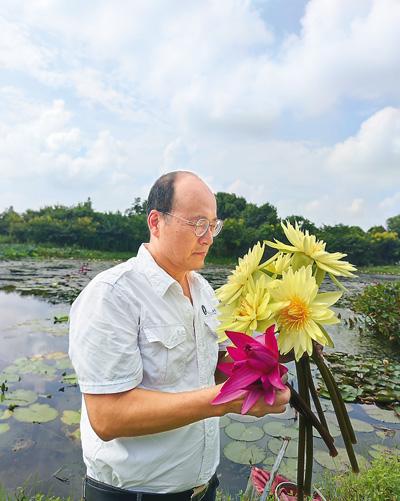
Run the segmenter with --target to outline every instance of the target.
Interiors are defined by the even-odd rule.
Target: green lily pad
[[[8,410],[10,409],[3,410],[5,411],[0,410],[0,420],[4,420],[7,419],[12,416],[12,411]]]
[[[4,370],[1,374],[0,372],[0,386],[4,383],[10,384],[13,383],[20,381],[21,378],[20,377],[18,374],[10,372],[6,372]]]
[[[55,365],[58,370],[63,370],[72,369],[73,367],[71,362],[69,358],[65,358],[63,359],[57,360]]]
[[[274,421],[270,422],[266,422],[263,426],[264,432],[271,436],[278,437],[283,437],[298,438],[298,428],[294,426],[288,426],[284,423],[280,421]]]
[[[341,436],[341,432],[339,427],[337,424],[330,422],[327,418],[327,421],[329,432],[333,438]],[[317,438],[321,438],[319,433],[313,426],[313,436]]]
[[[378,429],[380,430],[376,431],[376,435],[383,440],[384,440],[387,438],[392,438],[396,435],[397,431],[398,430],[393,429],[389,429],[388,428],[384,429]]]
[[[248,465],[251,464],[256,464],[260,463],[264,460],[266,455],[265,450],[255,444],[248,445],[244,442],[233,441],[226,445],[223,450],[225,456],[231,461],[235,463]]]
[[[226,427],[227,425],[231,423],[231,419],[227,416],[225,415],[221,417],[219,421],[219,427],[222,428]]]
[[[14,411],[14,418],[19,421],[24,422],[31,423],[35,422],[42,423],[51,421],[55,419],[58,415],[58,411],[47,404],[33,404],[28,407],[22,408],[16,408]]]
[[[258,421],[260,418],[254,416],[243,414],[245,415],[233,413],[229,413],[228,415],[232,420],[237,421],[243,423],[252,423]]]
[[[225,429],[225,432],[229,437],[233,439],[247,442],[256,441],[260,439],[264,436],[264,432],[261,428],[254,426],[246,426],[242,423],[237,422],[229,424]]]
[[[62,381],[64,384],[73,385],[77,385],[78,383],[78,379],[76,374],[75,373],[71,373],[64,376],[63,375]]]
[[[55,375],[56,371],[55,367],[50,365],[46,363],[40,358],[37,357],[39,356],[35,356],[30,358],[24,357],[19,358],[15,360],[13,365],[6,367],[3,372],[17,374],[37,374],[45,376],[51,378]]]
[[[0,423],[0,434],[1,434],[5,433],[10,430],[10,427],[8,423]]]
[[[373,419],[389,423],[400,423],[400,419],[393,411],[387,410],[382,409],[374,405],[367,405],[363,407],[366,413]]]
[[[394,455],[399,455],[400,453],[399,449],[395,449],[381,444],[374,444],[369,451],[370,457],[371,455],[374,459],[382,455],[389,455],[387,454]]]
[[[357,419],[351,418],[351,421],[354,431],[359,432],[371,432],[375,430],[375,428],[370,424],[364,421]]]
[[[5,398],[2,405],[9,406],[26,406],[31,404],[35,402],[38,397],[36,393],[30,390],[17,389],[11,392],[6,393]]]
[[[61,419],[62,422],[70,426],[75,425],[80,423],[81,414],[79,411],[69,410],[64,410]]]
[[[284,455],[284,457],[289,458],[297,458],[298,450],[298,441],[296,440],[291,440],[289,443]],[[281,439],[277,438],[271,438],[268,442],[268,447],[274,454],[278,454],[278,453],[282,446],[283,441]]]
[[[338,454],[336,457],[331,457],[328,451],[324,450],[314,450],[314,457],[315,461],[325,468],[330,470],[343,472],[351,470],[350,462],[348,458],[346,448],[337,448]],[[356,453],[357,460],[360,466],[364,466],[368,464],[367,460],[363,457],[357,454]]]
[[[68,437],[74,439],[72,440],[80,441],[81,439],[81,435],[80,428],[78,428],[73,431],[74,432],[68,432],[67,435]]]
[[[279,468],[279,473],[284,476],[290,480],[295,481],[297,477],[297,459],[292,458],[288,458],[284,460],[283,460]]]

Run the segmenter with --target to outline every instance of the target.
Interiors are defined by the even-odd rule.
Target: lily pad
[[[229,424],[225,429],[225,432],[229,437],[233,439],[247,442],[256,441],[260,439],[264,436],[264,432],[261,428],[254,426],[246,426],[242,423],[237,422]]]
[[[333,438],[338,437],[342,434],[341,433],[340,429],[338,425],[332,422],[327,419],[328,429],[329,427],[329,432]],[[317,438],[321,438],[319,433],[313,426],[313,436]]]
[[[62,422],[70,426],[75,425],[80,423],[81,414],[79,411],[69,410],[64,410],[61,419]]]
[[[284,455],[284,457],[291,458],[297,458],[298,450],[298,441],[296,440],[291,440],[289,443]],[[278,453],[282,446],[283,441],[281,439],[277,438],[273,438],[268,441],[268,447],[274,454],[278,454]]]
[[[228,415],[232,420],[237,421],[242,423],[246,423],[258,421],[261,418],[259,418],[255,416],[238,414],[234,413],[229,413]]]
[[[373,419],[385,422],[392,423],[396,423],[400,424],[400,419],[393,411],[387,410],[382,409],[374,405],[367,405],[363,407],[366,413]]]
[[[35,422],[40,423],[48,422],[54,420],[58,415],[58,411],[47,404],[34,404],[30,406],[23,408],[16,408],[14,412],[14,418],[19,421],[24,422],[31,423]]]
[[[298,438],[298,428],[294,426],[291,427],[280,421],[273,421],[271,422],[267,422],[263,425],[263,429],[268,435],[276,437],[283,437]]]
[[[231,419],[227,416],[225,415],[221,417],[219,421],[219,426],[220,428],[224,428],[225,427],[231,423]]]
[[[35,445],[35,443],[33,440],[29,439],[20,439],[18,440],[17,440],[12,449],[13,452],[20,452],[20,451],[28,449]]]
[[[0,423],[0,434],[1,434],[5,433],[10,430],[10,427],[8,423]]]
[[[20,381],[21,378],[20,377],[18,374],[10,372],[4,372],[0,373],[0,386],[4,383],[14,383]]]
[[[357,419],[352,418],[351,421],[354,431],[359,432],[371,432],[375,430],[375,428],[370,424],[364,421]]]
[[[233,441],[235,442],[231,442],[225,446],[223,451],[225,456],[231,461],[235,463],[248,465],[250,464],[254,465],[262,462],[265,458],[266,454],[265,450],[255,444],[248,445],[244,442]]]
[[[78,428],[73,431],[74,432],[68,432],[67,435],[68,437],[74,439],[72,440],[80,441],[81,439],[81,435],[80,428]]]
[[[336,457],[331,457],[328,451],[324,450],[314,450],[314,457],[315,461],[325,468],[335,471],[350,471],[351,469],[350,462],[348,458],[347,453],[345,448],[337,448],[338,454]],[[367,460],[363,457],[357,454],[356,453],[357,460],[360,466],[364,466],[368,464]]]
[[[286,477],[290,480],[295,481],[297,477],[297,459],[292,458],[288,458],[284,460],[283,460],[281,464],[279,469],[279,473]]]
[[[400,453],[399,449],[394,449],[381,444],[374,444],[369,451],[370,457],[371,455],[374,459],[382,455],[400,455]]]
[[[71,362],[69,358],[65,358],[63,359],[57,360],[55,365],[58,370],[63,370],[72,369],[73,367]]]
[[[78,383],[78,379],[76,374],[74,373],[70,373],[72,374],[67,374],[63,376],[62,381],[64,384],[73,385],[77,385]]]
[[[12,416],[13,412],[8,409],[4,410],[5,411],[0,410],[0,420],[4,420],[7,419]]]
[[[30,390],[18,389],[11,392],[5,394],[5,398],[2,405],[9,406],[25,406],[29,405],[33,403],[37,400],[37,394]]]

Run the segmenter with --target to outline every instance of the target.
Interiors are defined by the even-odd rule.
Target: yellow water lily
[[[228,278],[228,282],[218,289],[216,290],[216,294],[219,300],[224,304],[230,304],[239,299],[239,298],[243,293],[250,276],[260,269],[260,262],[263,256],[265,248],[265,244],[261,245],[259,241],[243,258],[239,258],[238,263],[234,270]]]
[[[281,223],[284,232],[291,245],[283,243],[275,239],[275,242],[265,241],[269,246],[277,249],[283,253],[293,253],[292,265],[295,269],[315,263],[318,268],[324,272],[328,272],[333,280],[335,276],[344,276],[349,277],[354,276],[353,271],[357,271],[355,267],[347,261],[340,260],[348,254],[338,252],[330,253],[325,250],[326,243],[321,240],[317,240],[315,236],[309,234],[308,230],[303,232],[296,221],[295,226],[287,222],[287,225]],[[336,279],[335,284],[339,285]]]
[[[220,313],[218,318],[220,322],[217,332],[219,336],[219,341],[222,342],[227,339],[225,331],[232,331],[245,333],[250,335],[255,331],[263,332],[267,327],[273,323],[273,314],[275,310],[270,306],[270,284],[268,281],[268,277],[264,275],[260,275],[256,280],[250,275],[246,284],[245,292],[236,304],[221,305],[219,308]]]
[[[329,307],[335,303],[341,296],[342,292],[332,292],[318,293],[318,286],[312,272],[312,266],[307,266],[295,271],[291,268],[283,274],[282,279],[276,281],[275,287],[271,288],[271,298],[278,306],[271,305],[272,309],[276,309],[275,318],[279,333],[278,342],[280,353],[285,354],[294,349],[296,361],[306,352],[311,355],[313,350],[312,339],[323,345],[333,346],[332,342],[322,325],[339,323],[340,321]]]
[[[278,252],[263,264],[263,268],[262,269],[267,271],[274,275],[281,275],[288,270],[292,260],[292,254],[287,254],[282,252]]]

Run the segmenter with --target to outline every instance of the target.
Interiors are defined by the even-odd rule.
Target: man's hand
[[[248,412],[247,414],[257,417],[262,417],[268,414],[274,414],[283,413],[286,409],[286,407],[289,402],[291,394],[289,388],[286,387],[286,389],[281,391],[279,389],[276,393],[276,397],[274,405],[271,406],[266,404],[263,398],[260,398]],[[244,399],[244,397],[242,397],[225,404],[221,404],[215,407],[221,407],[223,415],[227,413],[235,413],[240,414]],[[221,389],[222,385],[217,385],[218,391]]]

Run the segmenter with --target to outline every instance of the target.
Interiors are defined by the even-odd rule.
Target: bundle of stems
[[[310,358],[306,352],[296,363],[296,370],[298,382],[298,394],[290,384],[288,384],[291,391],[291,404],[299,413],[298,467],[297,472],[297,499],[301,501],[307,496],[311,495],[312,472],[313,462],[313,439],[312,426],[316,428],[327,446],[332,457],[337,456],[337,451],[334,445],[334,440],[330,434],[328,426],[312,377],[310,366]],[[331,372],[325,363],[320,346],[314,343],[312,357],[327,387],[334,409],[353,472],[360,472],[353,447],[356,442],[356,437],[341,394]],[[310,396],[314,404],[318,417],[312,412],[310,405]]]

